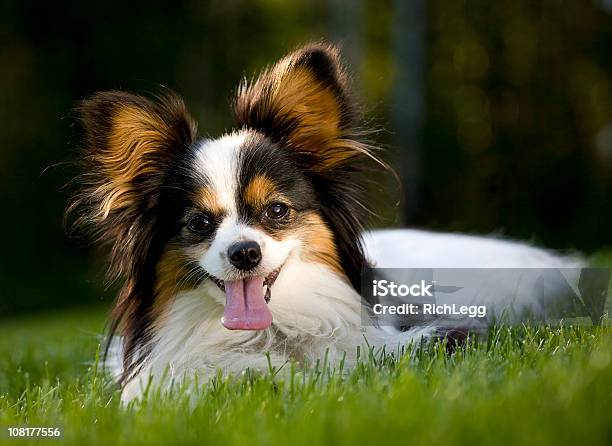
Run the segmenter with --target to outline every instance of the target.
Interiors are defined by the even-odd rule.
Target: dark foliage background
[[[485,1],[365,0],[350,2],[247,0],[113,2],[31,1],[0,1],[0,182],[2,253],[0,260],[0,315],[94,302],[113,294],[102,290],[103,262],[100,252],[81,248],[66,238],[61,221],[68,192],[60,190],[76,172],[64,162],[73,158],[71,110],[78,100],[98,90],[116,88],[148,92],[164,84],[184,96],[204,134],[217,135],[232,126],[227,103],[240,76],[252,74],[302,42],[324,38],[342,42],[370,122],[386,129],[379,136],[380,143],[388,147],[387,158],[403,177],[405,199],[399,208],[395,206],[399,193],[391,178],[372,190],[372,200],[381,217],[372,223],[381,226],[408,224],[428,228],[484,233],[496,232],[557,248],[590,251],[612,244],[612,3],[608,1]]]

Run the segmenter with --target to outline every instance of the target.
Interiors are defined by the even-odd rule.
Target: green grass
[[[191,398],[179,390],[163,399],[153,395],[140,407],[120,408],[118,394],[89,362],[95,356],[104,313],[90,310],[34,317],[2,324],[0,347],[0,426],[60,426],[63,430],[62,444],[168,444],[183,443],[206,444],[361,444],[404,443],[481,444],[574,444],[588,440],[589,444],[612,444],[612,328],[502,329],[492,334],[487,341],[472,344],[449,356],[440,344],[417,351],[413,356],[374,355],[375,360],[365,361],[348,375],[319,366],[304,373],[295,372],[293,380],[282,381],[279,374],[246,375],[232,379],[216,379]],[[15,445],[3,432],[0,441]]]
[[[363,351],[361,364],[348,374],[320,365],[304,372],[295,371],[290,379],[280,379],[285,373],[246,374],[240,377],[215,379],[190,396],[180,390],[162,397],[153,394],[139,407],[121,408],[118,393],[93,364],[106,313],[88,309],[0,321],[0,443],[14,444],[27,442],[7,438],[7,426],[60,426],[64,434],[58,443],[79,444],[280,444],[284,445],[345,444],[578,444],[612,444],[612,327],[584,327],[501,329],[491,333],[488,339],[468,345],[449,356],[441,343],[416,350],[413,355],[401,356]],[[599,255],[597,265],[610,265],[611,254]]]

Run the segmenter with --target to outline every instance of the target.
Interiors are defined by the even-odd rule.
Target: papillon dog
[[[205,379],[219,372],[235,374],[247,369],[263,370],[292,361],[304,364],[325,356],[332,366],[342,360],[347,368],[356,361],[356,347],[363,344],[394,347],[434,336],[435,326],[417,326],[398,331],[363,323],[363,300],[359,294],[361,273],[368,265],[409,268],[432,267],[557,267],[569,265],[566,259],[528,245],[494,239],[411,230],[363,231],[368,214],[364,168],[370,162],[382,165],[359,124],[359,116],[337,48],[320,42],[296,49],[251,81],[241,81],[233,102],[234,130],[217,138],[198,136],[197,125],[178,96],[168,91],[152,98],[121,91],[100,92],[78,105],[83,150],[81,188],[67,209],[76,227],[86,229],[91,241],[110,245],[109,275],[122,283],[110,321],[111,343],[120,344],[119,380],[125,402],[140,397],[147,384],[162,385],[162,377],[170,375],[174,382],[196,375]]]

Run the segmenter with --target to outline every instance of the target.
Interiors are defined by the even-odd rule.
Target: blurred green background
[[[403,193],[390,177],[372,189],[372,201],[381,217],[372,222],[377,226],[409,226],[478,233],[499,233],[559,249],[578,249],[587,253],[612,245],[612,11],[612,1],[490,1],[361,0],[357,1],[192,0],[132,2],[12,1],[0,0],[0,185],[2,252],[0,259],[0,316],[112,300],[112,290],[103,291],[103,259],[100,252],[76,246],[63,233],[62,216],[68,193],[61,189],[76,172],[65,162],[74,158],[71,110],[77,101],[99,90],[118,88],[146,92],[164,85],[182,94],[200,124],[200,134],[214,136],[233,126],[227,105],[239,77],[252,75],[300,43],[324,38],[342,44],[369,123],[382,129],[377,138],[387,150],[386,157],[402,177]]]

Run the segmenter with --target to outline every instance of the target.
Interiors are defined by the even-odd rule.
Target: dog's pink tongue
[[[245,280],[229,281],[225,281],[226,303],[223,316],[221,321],[224,326],[231,330],[258,330],[268,328],[272,323],[272,315],[265,300],[263,290],[264,277],[253,277]]]

